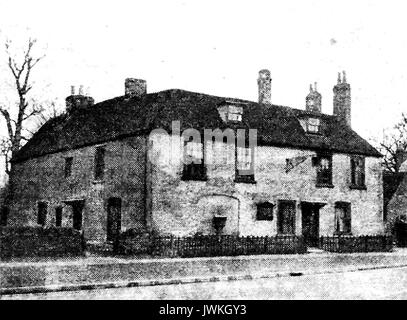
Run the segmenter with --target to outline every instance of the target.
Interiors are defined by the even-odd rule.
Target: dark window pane
[[[61,227],[62,225],[62,211],[63,213],[62,207],[57,207],[55,210],[55,226],[57,227]]]
[[[235,182],[245,182],[249,183],[251,182],[255,182],[254,171],[254,149],[250,148],[246,148],[236,147],[236,170]]]
[[[332,156],[330,155],[325,155],[323,156],[318,156],[317,165],[317,184],[320,185],[331,185],[332,183]]]
[[[8,217],[9,213],[9,208],[6,206],[2,206],[0,209],[0,226],[6,226],[7,224]]]
[[[272,221],[273,219],[273,211],[274,205],[270,203],[266,202],[267,203],[262,203],[257,205],[257,214],[256,219],[259,220],[265,220]]]
[[[203,144],[189,141],[186,141],[184,147],[184,163],[182,177],[183,180],[207,180],[207,170],[204,159],[204,151]]]
[[[365,158],[363,157],[352,157],[351,160],[351,184],[355,186],[364,187],[365,185]]]
[[[350,203],[342,202],[337,202],[335,205],[335,233],[338,234],[350,234],[351,232],[351,205]]]
[[[107,241],[114,241],[119,234],[120,234],[121,226],[121,212],[122,202],[120,198],[111,198],[108,200],[107,211]]]
[[[191,164],[184,164],[183,172],[182,177],[183,180],[206,180],[207,178],[207,174],[205,165],[203,163],[201,164],[189,163]]]
[[[71,176],[72,172],[72,170],[73,158],[71,157],[67,158],[65,158],[65,177],[67,177]]]
[[[96,180],[100,180],[103,179],[104,175],[105,163],[104,159],[105,153],[105,148],[103,147],[97,147],[96,150],[95,157],[95,161],[94,176]]]
[[[47,203],[45,202],[39,202],[38,205],[38,209],[37,224],[44,226],[46,222],[47,208]]]
[[[296,210],[295,205],[295,201],[279,201],[278,208],[278,218],[277,222],[278,228],[278,233],[283,234],[294,234],[295,232],[295,216]]]

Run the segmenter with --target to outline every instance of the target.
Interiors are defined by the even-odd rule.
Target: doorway
[[[72,218],[73,228],[77,230],[81,230],[82,228],[83,211],[84,205],[84,201],[74,201],[70,203],[72,207]]]
[[[72,210],[72,227],[77,230],[82,230],[83,211],[85,202],[85,200],[68,200],[63,202],[65,203],[65,204],[70,206]]]
[[[121,229],[121,199],[119,198],[111,198],[108,200],[107,213],[107,236],[106,240],[109,242],[114,241],[119,234]]]
[[[304,238],[305,243],[309,246],[314,247],[319,247],[319,221],[320,213],[319,215],[320,208],[326,204],[306,202],[301,202],[302,216],[302,234]]]

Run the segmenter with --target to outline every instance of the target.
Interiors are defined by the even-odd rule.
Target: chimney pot
[[[258,82],[259,102],[259,103],[266,104],[271,104],[271,83],[272,81],[270,71],[266,69],[264,69],[259,71],[259,76],[257,82]]]
[[[71,85],[71,95],[66,98],[66,111],[69,113],[75,112],[77,110],[82,110],[94,105],[94,100],[93,98],[89,96],[84,94],[84,87],[82,84],[79,88],[79,90],[78,94],[75,94],[75,87]]]

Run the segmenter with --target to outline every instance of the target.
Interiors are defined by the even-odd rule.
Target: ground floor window
[[[278,202],[278,211],[277,224],[278,230],[277,230],[279,234],[294,234],[295,232],[295,221],[296,205],[295,201],[292,201],[282,200]]]
[[[45,226],[46,221],[47,209],[47,203],[45,202],[38,202],[37,223],[38,224],[42,226]]]
[[[114,241],[119,234],[120,234],[121,226],[121,216],[122,200],[119,198],[114,198],[114,197],[108,199],[107,208],[107,241]]]
[[[273,210],[274,206],[273,204],[268,202],[263,202],[265,203],[261,203],[257,204],[257,211],[256,220],[265,220],[272,221],[273,219]]]
[[[9,208],[5,206],[4,206],[0,208],[0,226],[6,226],[7,224],[8,217],[9,213]]]
[[[62,225],[62,214],[63,210],[62,207],[57,207],[55,210],[55,226],[57,227],[61,227]]]
[[[351,232],[351,204],[347,202],[336,202],[335,205],[335,234],[350,234]]]

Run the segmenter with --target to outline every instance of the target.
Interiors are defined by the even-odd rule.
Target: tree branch
[[[9,112],[5,109],[1,107],[0,108],[0,112],[3,116],[6,122],[9,138],[11,140],[13,140],[14,136],[13,128],[12,127],[11,123],[12,121]]]

